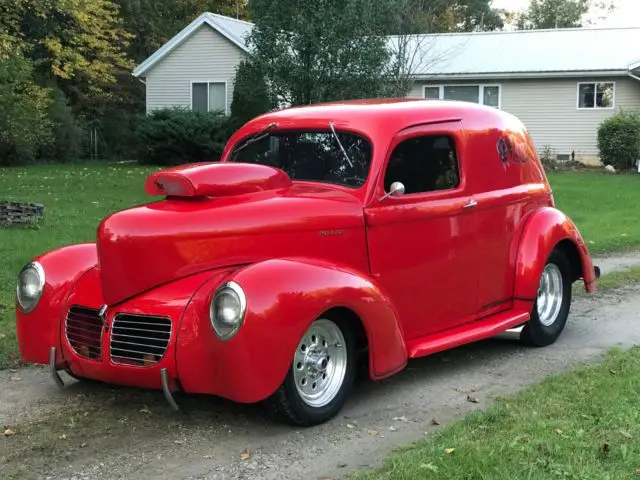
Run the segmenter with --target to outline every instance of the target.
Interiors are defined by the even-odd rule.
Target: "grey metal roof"
[[[523,74],[537,74],[544,76],[554,73],[563,74],[570,72],[626,72],[634,68],[640,60],[640,27],[632,28],[589,28],[449,34],[417,36],[412,39],[413,47],[419,47],[425,60],[414,72],[419,75],[432,76],[464,76],[489,74],[493,75],[516,76]],[[391,37],[390,43],[397,42],[397,38]]]
[[[519,31],[484,32],[425,35],[412,36],[410,40],[419,53],[412,72],[419,77],[439,78],[490,77],[548,76],[595,72],[606,74],[618,74],[625,73],[640,67],[640,27],[627,28],[586,28]],[[133,75],[140,76],[186,39],[204,23],[218,31],[244,51],[249,52],[246,39],[254,24],[224,16],[205,12],[187,26],[135,69]],[[398,38],[391,35],[388,42],[391,49],[397,44]]]

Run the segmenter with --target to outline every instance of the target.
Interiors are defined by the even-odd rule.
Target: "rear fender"
[[[574,279],[582,279],[586,290],[591,293],[596,290],[596,279],[593,264],[587,247],[580,233],[574,224],[567,216],[557,209],[552,207],[544,207],[533,212],[524,220],[525,224],[517,248],[515,271],[515,282],[514,299],[525,301],[535,301],[540,277],[549,256],[555,248],[564,249],[572,266],[574,273]]]
[[[19,349],[22,360],[32,363],[45,364],[49,363],[49,351],[52,346],[58,349],[58,362],[62,361],[59,345],[60,341],[59,328],[66,300],[74,284],[88,271],[97,265],[96,245],[92,243],[84,243],[65,247],[51,251],[34,259],[42,265],[45,273],[45,284],[42,297],[34,310],[26,315],[16,304],[16,324]]]
[[[180,381],[186,391],[215,394],[235,401],[248,403],[263,400],[272,394],[285,379],[299,341],[311,323],[325,312],[336,307],[347,308],[357,315],[361,321],[368,339],[370,372],[373,378],[378,379],[391,375],[406,366],[407,355],[401,330],[390,302],[377,286],[356,272],[336,269],[333,265],[277,259],[254,264],[235,272],[223,279],[217,278],[204,285],[192,300],[186,311],[180,328],[177,361]],[[247,311],[245,320],[237,335],[227,342],[220,341],[213,333],[209,319],[209,304],[216,289],[222,282],[233,280],[243,288],[247,299]]]

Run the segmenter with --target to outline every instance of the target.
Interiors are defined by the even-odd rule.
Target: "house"
[[[640,27],[630,28],[593,28],[441,34],[416,36],[409,39],[420,60],[410,67],[414,81],[409,97],[462,100],[480,103],[503,109],[519,117],[528,128],[539,151],[562,160],[574,158],[585,163],[598,163],[597,130],[599,124],[618,110],[640,109]],[[246,40],[253,24],[215,14],[203,13],[134,70],[133,75],[145,83],[147,112],[164,107],[181,106],[200,111],[221,109],[229,114],[236,67],[249,52]],[[398,37],[389,37],[391,47],[399,41]]]

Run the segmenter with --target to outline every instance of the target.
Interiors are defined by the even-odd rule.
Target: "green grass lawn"
[[[640,474],[640,409],[637,402],[640,389],[640,347],[625,352],[613,351],[602,364],[585,366],[568,373],[551,376],[541,383],[512,396],[500,399],[483,412],[477,412],[420,441],[390,454],[381,470],[353,474],[353,480],[410,479],[486,479],[497,480],[604,479],[617,480],[638,478]]]
[[[37,228],[0,228],[0,369],[13,363],[16,350],[14,305],[16,277],[21,267],[35,256],[54,248],[79,242],[93,241],[99,221],[108,213],[151,200],[143,191],[144,180],[152,169],[135,165],[115,165],[94,164],[90,165],[65,165],[35,166],[24,168],[0,168],[0,200],[34,201],[45,204],[45,219]]]
[[[638,211],[640,199],[640,175],[615,175],[587,172],[552,172],[548,174],[557,206],[572,218],[581,232],[592,253],[601,253],[631,248],[640,247],[640,225]]]
[[[45,204],[45,221],[36,228],[18,228],[0,229],[0,368],[7,367],[15,354],[14,296],[15,278],[20,268],[36,255],[61,246],[95,239],[95,230],[100,220],[111,212],[151,200],[143,192],[143,184],[147,175],[155,169],[128,164],[120,165],[91,164],[87,165],[55,165],[0,169],[0,200],[37,201]],[[640,176],[614,176],[601,174],[568,172],[549,174],[558,206],[574,219],[594,253],[640,246],[640,223],[636,212],[640,189]]]

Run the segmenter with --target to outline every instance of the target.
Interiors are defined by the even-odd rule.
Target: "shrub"
[[[52,142],[52,123],[48,116],[48,110],[52,102],[51,91],[35,84],[33,80],[33,67],[29,61],[19,56],[14,56],[0,61],[0,166],[12,165],[31,162],[35,160],[39,152]]]
[[[50,148],[45,148],[41,155],[46,160],[52,160],[58,162],[64,162],[78,158],[81,154],[81,150],[83,131],[76,119],[65,95],[59,88],[55,87],[52,89],[53,95],[53,101],[49,110],[49,118],[52,124],[52,130],[53,140]]]
[[[159,165],[174,165],[195,162],[218,161],[225,145],[232,132],[232,126],[231,119],[218,112],[200,113],[178,108],[156,110],[147,116],[140,117],[137,125],[136,133],[139,144],[139,159],[141,163]]]
[[[271,110],[275,107],[275,102],[269,91],[263,74],[259,66],[250,60],[243,60],[238,66],[235,79],[233,97],[231,107],[231,115],[237,127],[258,116]]]
[[[633,167],[638,159],[640,159],[640,112],[619,112],[601,123],[598,132],[598,146],[600,153],[601,161],[606,165],[611,164],[617,169],[625,170]]]

